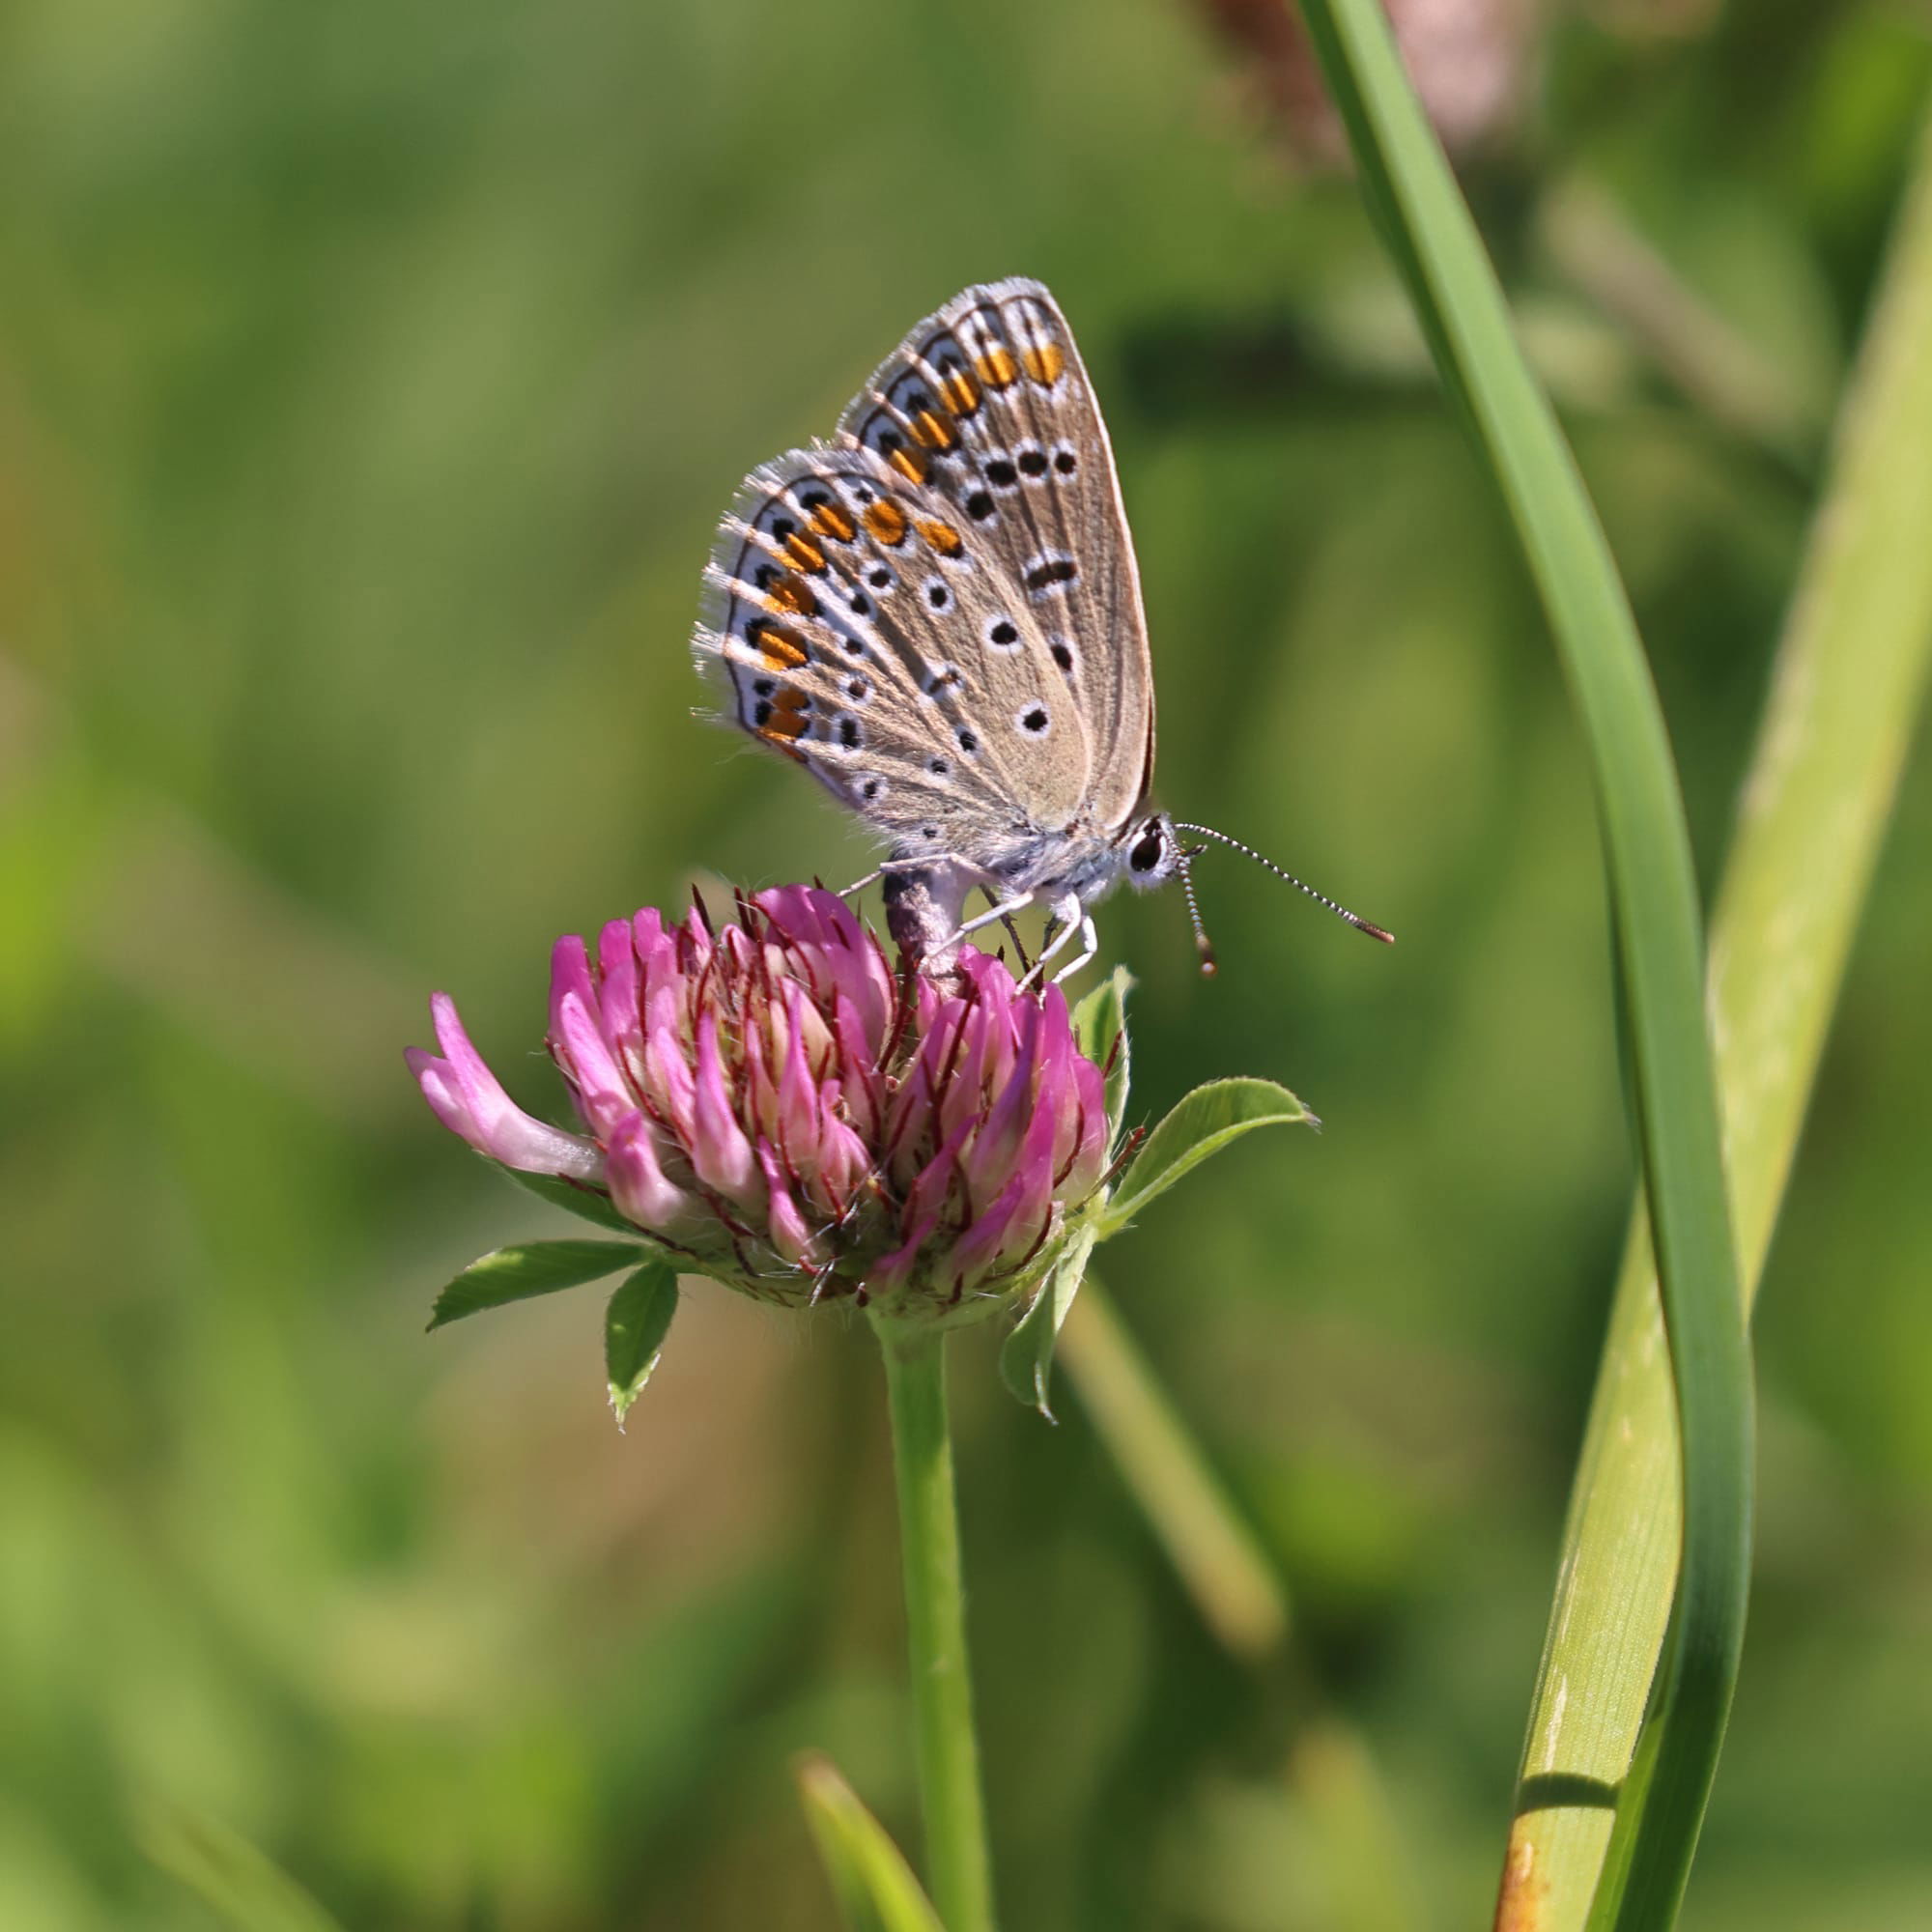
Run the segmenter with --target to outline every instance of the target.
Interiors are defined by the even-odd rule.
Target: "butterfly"
[[[891,932],[928,971],[943,974],[965,937],[1032,904],[1050,913],[1037,975],[1076,937],[1082,946],[1054,978],[1079,971],[1098,951],[1091,908],[1123,879],[1143,890],[1180,877],[1206,973],[1214,967],[1194,893],[1186,834],[1234,845],[1378,939],[1390,937],[1227,836],[1151,808],[1156,727],[1152,669],[1135,557],[1105,424],[1065,318],[1043,284],[1016,277],[964,290],[911,331],[845,409],[833,440],[786,452],[751,472],[723,521],[707,570],[694,656],[720,691],[728,720],[810,771],[889,844],[881,877]],[[963,907],[978,887],[992,906],[969,921]]]

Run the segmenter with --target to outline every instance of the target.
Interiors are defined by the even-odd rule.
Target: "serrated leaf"
[[[677,1273],[670,1264],[653,1256],[613,1292],[606,1310],[605,1346],[610,1400],[620,1429],[629,1410],[655,1369],[678,1299]]]
[[[1313,1114],[1289,1090],[1263,1079],[1237,1078],[1208,1083],[1188,1094],[1155,1127],[1120,1182],[1101,1218],[1099,1238],[1106,1239],[1121,1230],[1133,1215],[1216,1151],[1256,1127],[1271,1124],[1319,1123]]]
[[[501,1172],[518,1184],[553,1205],[591,1222],[618,1233],[635,1236],[639,1232],[619,1211],[603,1192],[555,1176],[527,1173],[502,1167]]]
[[[438,1296],[429,1328],[433,1330],[485,1309],[571,1288],[611,1275],[635,1264],[644,1250],[635,1242],[559,1239],[505,1247],[481,1257],[450,1281]]]
[[[1007,1338],[1001,1352],[1001,1377],[1016,1398],[1050,1421],[1054,1420],[1048,1400],[1052,1358],[1063,1324],[1083,1278],[1098,1231],[1097,1221],[1092,1218],[1075,1230],[1024,1315]]]
[[[1082,1055],[1107,1070],[1105,1091],[1110,1143],[1119,1133],[1125,1110],[1129,1084],[1129,1041],[1124,1019],[1125,999],[1134,982],[1125,968],[1117,966],[1108,980],[1090,991],[1074,1009],[1071,1017],[1076,1042]]]
[[[848,1932],[946,1932],[903,1855],[828,1758],[811,1753],[799,1761],[794,1772],[808,1822]]]

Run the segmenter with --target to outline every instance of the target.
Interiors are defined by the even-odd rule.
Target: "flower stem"
[[[993,1902],[964,1626],[964,1600],[945,1383],[944,1333],[929,1327],[906,1328],[881,1321],[876,1323],[885,1360],[899,1513],[919,1773],[930,1893],[948,1932],[994,1932]]]

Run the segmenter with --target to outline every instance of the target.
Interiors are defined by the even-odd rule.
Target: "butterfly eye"
[[[1166,852],[1166,839],[1156,825],[1149,829],[1135,844],[1129,855],[1129,865],[1134,871],[1144,873],[1154,870],[1160,864]]]

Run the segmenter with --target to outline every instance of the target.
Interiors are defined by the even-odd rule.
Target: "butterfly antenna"
[[[1191,859],[1204,848],[1198,847],[1180,849],[1179,856],[1180,876],[1187,908],[1194,930],[1204,977],[1213,977],[1217,971],[1216,958],[1200,911],[1191,870]]]
[[[1237,850],[1321,904],[1347,923],[1375,939],[1386,944],[1394,944],[1394,934],[1365,920],[1308,885],[1238,839],[1208,827],[1176,821],[1176,830],[1210,838]],[[1191,879],[1183,867],[1190,906],[1193,901]],[[1201,928],[1198,912],[1194,917],[1198,933]],[[1207,943],[1203,934],[1202,943],[1205,952]]]

